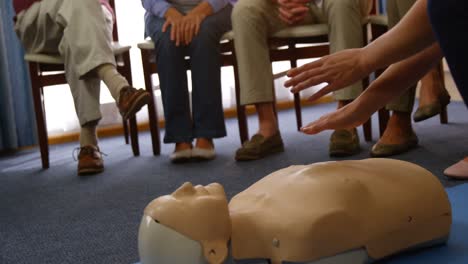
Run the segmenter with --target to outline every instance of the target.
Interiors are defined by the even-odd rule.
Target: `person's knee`
[[[348,16],[349,15],[359,15],[360,17],[361,9],[361,1],[359,0],[325,0],[324,3],[324,10],[326,14],[330,17],[330,15]]]
[[[231,16],[231,18],[234,30],[235,30],[235,27],[241,27],[247,24],[256,23],[261,17],[261,13],[258,8],[259,1],[245,0],[239,0],[234,6]]]

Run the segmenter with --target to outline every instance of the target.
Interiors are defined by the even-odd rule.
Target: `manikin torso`
[[[300,262],[306,260],[311,260],[353,248],[357,245],[366,246],[370,254],[377,258],[392,250],[390,245],[382,245],[381,239],[393,230],[397,230],[433,218],[433,212],[439,212],[442,219],[451,220],[447,216],[447,198],[444,192],[440,192],[440,183],[431,173],[414,164],[388,159],[367,159],[369,160],[319,163],[305,166],[292,166],[269,175],[234,197],[229,204],[232,226],[232,234],[231,241],[233,257],[237,259],[254,259],[258,258],[271,259],[273,263],[286,260]],[[441,233],[441,237],[446,234],[445,228]],[[428,198],[421,201],[421,197]]]
[[[189,224],[181,218],[180,209],[175,210],[166,200],[156,200],[146,208],[145,214],[150,215],[161,223],[197,241],[205,241],[199,227],[206,221],[212,221],[219,216],[225,222],[230,218],[230,225],[216,225],[216,233],[222,234],[226,246],[230,232],[232,256],[236,259],[270,259],[273,264],[278,264],[282,261],[305,262],[353,249],[366,249],[369,256],[378,259],[431,239],[444,237],[448,234],[451,221],[450,208],[447,197],[437,178],[425,169],[410,163],[387,159],[370,159],[361,161],[327,162],[301,166],[292,166],[272,173],[232,198],[228,206],[229,215],[221,213],[223,205],[228,200],[218,199],[219,206],[207,206],[219,208],[205,212],[198,206],[184,206],[185,211],[189,208],[196,208],[188,214],[190,219],[202,219],[198,222],[191,220]],[[210,194],[216,193],[208,189],[213,189],[209,184],[206,188]],[[190,203],[198,200],[203,201],[199,198],[190,198]],[[202,187],[196,186],[195,193],[199,193]],[[198,214],[205,216],[200,218]]]

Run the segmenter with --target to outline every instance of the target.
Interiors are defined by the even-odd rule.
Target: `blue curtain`
[[[0,0],[0,151],[15,149],[19,147],[34,145],[37,141],[34,113],[30,84],[29,75],[23,58],[24,54],[22,47],[14,31],[14,23],[12,19],[14,15],[14,10],[12,4],[12,0]]]

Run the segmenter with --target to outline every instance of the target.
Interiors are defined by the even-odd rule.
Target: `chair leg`
[[[122,122],[123,126],[124,136],[125,144],[129,144],[129,133],[128,126],[127,122],[123,120]]]
[[[364,135],[365,141],[369,142],[372,141],[372,120],[370,117],[369,120],[363,124]],[[369,77],[365,77],[362,82],[364,89],[365,89],[369,86],[370,80],[369,82]]]
[[[369,120],[363,124],[363,129],[365,141],[369,142],[372,141],[372,121],[370,117]]]
[[[29,68],[31,81],[31,85],[34,105],[35,113],[39,144],[41,156],[42,168],[45,169],[49,168],[49,153],[48,138],[47,127],[45,118],[45,114],[43,106],[43,98],[41,82],[38,75],[38,67],[36,63],[29,63]]]
[[[139,150],[138,133],[136,117],[136,115],[129,119],[130,127],[130,133],[131,145],[134,156],[139,156],[140,152]],[[122,54],[124,65],[121,69],[122,72],[125,77],[131,86],[132,84],[131,65],[129,52],[126,52]]]
[[[297,129],[299,132],[302,126],[302,117],[301,100],[300,93],[295,93],[294,96],[294,103],[296,117]],[[290,65],[291,69],[297,67],[297,60],[293,59],[291,60],[290,61]],[[289,47],[289,49],[295,49],[295,45],[294,44],[290,44]]]
[[[448,122],[448,115],[447,108],[446,106],[441,109],[440,118],[440,123],[443,124],[447,124]]]
[[[138,134],[138,129],[137,125],[136,116],[132,116],[134,117],[129,118],[130,130],[130,134],[132,150],[135,157],[140,155],[139,147]]]
[[[241,105],[240,98],[240,87],[239,80],[238,67],[237,63],[233,63],[235,82],[236,107],[237,111],[237,115],[239,130],[239,132],[241,144],[248,140],[249,136],[248,129],[247,116],[246,118],[245,106]],[[235,60],[235,54],[233,54],[234,58]]]
[[[146,91],[151,95],[151,99],[148,105],[148,112],[150,131],[151,136],[152,144],[153,155],[160,155],[161,150],[160,143],[160,136],[158,116],[157,110],[155,102],[154,95],[151,78],[152,74],[151,67],[149,60],[152,56],[151,53],[144,50],[141,50],[142,61]]]
[[[440,123],[443,124],[447,124],[448,122],[448,117],[447,106],[446,106],[441,109],[440,118]],[[439,71],[442,83],[444,83],[443,84],[445,88],[445,76],[443,63],[442,60],[439,64]]]
[[[384,133],[388,123],[390,116],[389,111],[384,108],[383,108],[378,111],[379,121],[379,129],[380,137],[382,137]]]

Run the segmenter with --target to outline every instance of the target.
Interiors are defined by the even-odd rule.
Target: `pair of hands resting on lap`
[[[162,28],[162,31],[165,32],[170,28],[171,40],[175,42],[176,46],[189,45],[192,41],[195,36],[199,33],[201,24],[205,18],[212,14],[213,10],[210,4],[206,2],[202,2],[195,8],[185,15],[181,13],[176,9],[172,7],[168,9],[164,16],[166,20]]]
[[[271,0],[278,4],[279,18],[287,24],[292,25],[302,22],[306,16],[309,11],[309,4],[311,0]]]

